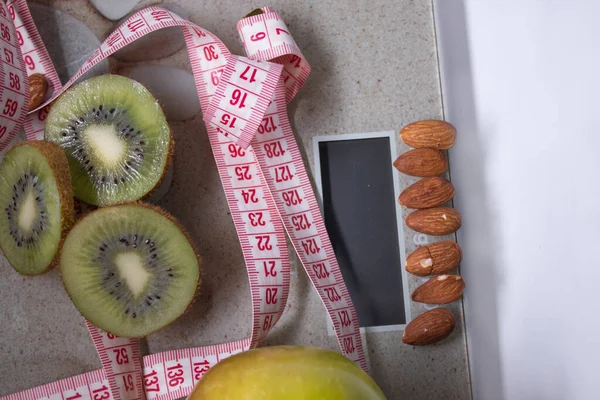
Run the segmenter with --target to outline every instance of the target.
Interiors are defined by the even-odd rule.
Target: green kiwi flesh
[[[95,205],[108,205],[138,200],[152,191],[159,183],[169,163],[171,140],[170,128],[159,104],[146,88],[136,81],[117,75],[105,75],[91,78],[69,89],[56,100],[47,117],[45,128],[45,138],[60,145],[67,152],[75,196],[84,202]]]
[[[193,299],[200,281],[200,261],[187,236],[172,217],[160,209],[140,203],[134,203],[102,208],[92,212],[79,221],[67,237],[60,257],[60,269],[65,287],[74,304],[84,317],[103,330],[121,337],[143,337],[169,324],[182,315]]]
[[[68,230],[72,227],[74,220],[73,196],[66,156],[60,147],[50,142],[34,141],[17,145],[6,154],[0,166],[0,244],[3,254],[16,271],[25,275],[38,275],[52,267]]]

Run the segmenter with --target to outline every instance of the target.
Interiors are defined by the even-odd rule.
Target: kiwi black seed
[[[131,203],[101,208],[92,212],[78,222],[66,239],[60,261],[61,273],[65,287],[77,309],[90,321],[103,330],[122,337],[143,337],[171,323],[184,312],[192,301],[200,281],[200,263],[198,255],[187,235],[174,218],[159,208],[140,203]]]
[[[128,78],[116,75],[103,75],[86,80],[63,93],[53,105],[46,120],[45,137],[61,146],[67,154],[71,171],[75,196],[86,203],[103,206],[137,200],[149,194],[160,182],[169,164],[173,149],[170,129],[159,103],[141,84]]]
[[[73,192],[67,159],[62,149],[54,143],[42,141],[31,141],[18,144],[8,151],[0,166],[0,247],[4,255],[16,271],[25,275],[37,275],[45,272],[56,263],[63,241],[74,222]]]

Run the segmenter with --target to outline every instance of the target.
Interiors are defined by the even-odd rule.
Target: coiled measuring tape
[[[110,35],[63,88],[31,18],[25,0],[12,0],[0,5],[0,71],[5,74],[0,93],[0,150],[7,145],[23,123],[28,139],[42,138],[44,122],[49,104],[93,66],[123,47],[148,33],[167,27],[180,26],[184,34],[209,139],[242,249],[250,282],[252,302],[252,330],[249,338],[221,345],[183,349],[154,354],[141,358],[137,340],[115,337],[86,322],[103,366],[101,370],[90,372],[0,398],[0,400],[75,400],[80,398],[94,400],[172,400],[187,396],[206,372],[222,359],[257,346],[279,320],[285,308],[290,286],[290,268],[286,240],[287,233],[312,283],[323,302],[331,319],[342,352],[366,371],[367,366],[363,351],[357,315],[345,285],[296,141],[288,120],[286,107],[300,89],[311,70],[279,15],[268,7],[236,24],[248,57],[234,56],[215,35],[163,8],[149,7],[132,15]],[[27,115],[28,87],[26,76],[36,72],[44,74],[50,83],[52,94],[50,99]]]

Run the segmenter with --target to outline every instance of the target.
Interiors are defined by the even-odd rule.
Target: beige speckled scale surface
[[[268,3],[281,13],[313,69],[306,85],[289,107],[291,121],[309,165],[313,169],[312,137],[316,135],[396,130],[417,119],[441,118],[441,100],[431,0],[364,0],[352,1],[314,0],[298,1],[274,0]],[[250,296],[242,255],[201,119],[200,115],[191,121],[171,123],[177,141],[173,187],[160,204],[181,220],[196,242],[205,262],[205,280],[200,297],[193,309],[174,324],[148,338],[149,352],[225,342],[246,337],[250,330]],[[36,279],[17,276],[0,255],[0,396],[98,368],[100,364],[82,319],[68,299],[56,270]],[[457,328],[450,338],[438,345],[421,348],[401,344],[401,332],[371,333],[367,335],[368,354],[373,376],[390,399],[471,399],[461,303],[450,306],[458,320]],[[292,263],[294,269],[289,304],[283,318],[266,340],[266,344],[300,344],[336,348],[335,340],[327,335],[326,314],[316,294],[296,261]],[[240,17],[261,4],[235,0],[205,1],[183,0],[176,3],[189,10],[193,21],[218,35],[234,53],[243,53],[234,25]],[[100,16],[86,1],[43,1],[68,13],[85,22],[102,39],[111,31],[112,23]],[[154,62],[189,69],[187,53],[183,50],[168,58]],[[413,232],[405,229],[406,252],[414,250]],[[425,308],[413,302],[412,313],[417,316]],[[420,283],[420,278],[410,277],[409,284],[412,289]],[[416,180],[402,177],[401,188]],[[157,2],[141,1],[140,6]],[[407,149],[398,141],[400,151]],[[121,66],[111,62],[116,71]]]

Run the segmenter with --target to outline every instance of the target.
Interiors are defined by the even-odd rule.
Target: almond
[[[449,336],[455,328],[455,320],[451,311],[445,308],[436,308],[425,312],[411,321],[406,327],[401,340],[406,344],[419,346],[432,344],[442,340]]]
[[[408,256],[406,261],[405,268],[409,273],[419,276],[427,276],[433,274],[441,274],[446,273],[457,267],[462,259],[462,252],[458,244],[453,241],[444,241],[436,242],[426,246],[419,247]]]
[[[461,225],[461,217],[458,211],[452,208],[442,207],[433,208],[414,211],[414,212],[407,216],[405,222],[408,227],[418,232],[431,235],[438,236],[448,235],[458,230]]]
[[[29,110],[30,111],[34,109],[40,105],[43,101],[46,95],[48,88],[48,84],[43,74],[36,73],[29,76],[29,89],[30,93]]]
[[[413,292],[411,297],[413,301],[429,304],[445,304],[453,302],[460,298],[464,289],[465,285],[464,281],[460,275],[449,275],[445,274],[434,277],[428,280],[427,282],[420,286]]]
[[[400,131],[400,135],[403,141],[409,146],[416,148],[430,148],[444,150],[451,148],[454,145],[456,137],[456,129],[450,124],[441,120],[424,120],[411,123],[406,126]]]
[[[422,246],[413,251],[406,259],[405,267],[406,271],[414,275],[421,276],[426,276],[431,275],[433,267],[433,259],[429,250],[426,246]]]
[[[421,180],[406,188],[400,195],[398,200],[400,204],[408,208],[419,209],[429,208],[438,206],[450,200],[454,197],[455,191],[454,187],[447,179],[440,177],[429,177]]]
[[[432,274],[441,274],[446,273],[451,270],[458,267],[462,259],[462,251],[460,247],[456,242],[450,240],[433,243],[427,246],[433,260]]]
[[[407,175],[422,177],[426,177],[438,175],[444,173],[447,169],[448,165],[446,156],[441,152],[437,150],[426,148],[422,148],[420,149],[413,149],[401,155],[394,161],[393,165],[401,172]]]

